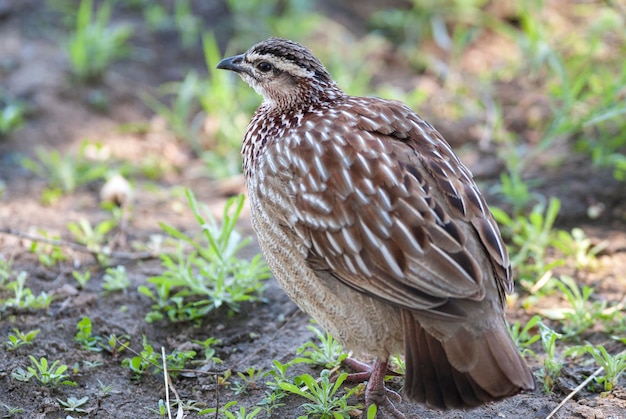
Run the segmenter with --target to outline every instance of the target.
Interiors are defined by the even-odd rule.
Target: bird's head
[[[320,61],[305,47],[295,42],[278,38],[272,38],[252,46],[246,53],[223,59],[218,63],[217,68],[234,71],[259,94],[263,96],[265,103],[284,109],[333,100],[342,94]]]

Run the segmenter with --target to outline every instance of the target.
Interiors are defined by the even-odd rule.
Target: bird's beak
[[[218,63],[216,67],[218,69],[223,69],[233,71],[239,73],[244,71],[241,65],[244,58],[244,54],[240,54],[242,55],[237,55],[229,58],[225,58]]]

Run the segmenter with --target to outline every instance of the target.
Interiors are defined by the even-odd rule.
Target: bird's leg
[[[389,413],[396,419],[405,419],[405,416],[395,408],[392,401],[401,402],[401,396],[394,391],[389,389],[385,386],[384,379],[387,374],[388,359],[377,359],[372,367],[353,358],[347,358],[344,362],[351,368],[358,372],[348,375],[346,381],[355,383],[368,381],[365,392],[366,411],[371,404],[375,404]]]
[[[355,383],[361,383],[369,380],[372,372],[372,366],[356,359],[351,357],[347,357],[343,362],[348,367],[356,372],[348,375],[345,381]]]

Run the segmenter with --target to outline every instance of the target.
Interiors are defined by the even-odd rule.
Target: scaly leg
[[[351,368],[358,372],[349,374],[345,381],[349,382],[358,383],[368,381],[365,392],[366,412],[371,404],[375,404],[389,413],[396,419],[405,419],[405,415],[396,409],[391,401],[400,402],[402,397],[394,391],[387,388],[384,383],[384,379],[387,374],[388,359],[377,359],[372,367],[353,358],[347,358],[344,362]]]

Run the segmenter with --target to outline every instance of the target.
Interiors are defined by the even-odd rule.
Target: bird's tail
[[[475,407],[488,402],[498,400],[515,394],[522,390],[534,390],[534,378],[514,344],[503,321],[498,325],[483,331],[477,336],[462,328],[450,338],[440,341],[426,331],[409,311],[402,311],[402,320],[405,332],[406,360],[406,375],[404,392],[408,398],[425,404],[432,408],[443,409]]]

